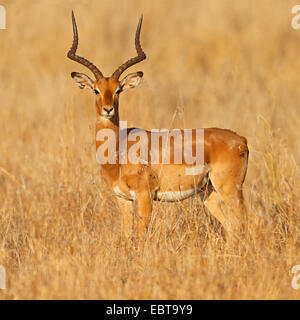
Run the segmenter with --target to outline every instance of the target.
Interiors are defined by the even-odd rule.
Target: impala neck
[[[119,117],[118,113],[111,119],[107,119],[103,117],[97,115],[96,126],[96,132],[101,129],[108,128],[110,129],[119,131]]]
[[[118,166],[119,160],[119,117],[118,113],[111,119],[107,119],[103,117],[101,117],[97,115],[96,126],[96,136],[99,131],[100,130],[105,129],[109,129],[113,131],[114,133],[115,138],[116,158],[116,164],[102,164],[101,167],[106,171],[117,176],[119,171],[119,164]],[[96,141],[96,151],[102,144],[106,142],[104,141]]]

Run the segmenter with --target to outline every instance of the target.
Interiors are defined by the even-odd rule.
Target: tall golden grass
[[[0,299],[276,299],[298,299],[300,292],[291,287],[292,267],[300,263],[300,185],[299,181],[300,147],[299,133],[300,123],[300,32],[291,28],[291,9],[298,1],[195,0],[133,1],[65,0],[1,0],[7,11],[7,30],[0,30],[0,261],[7,271],[7,290],[0,290]],[[134,34],[140,13],[145,14],[141,40],[148,59],[131,70],[144,70],[144,80],[140,88],[124,93],[120,102],[121,120],[128,120],[128,125],[147,128],[212,127],[229,128],[248,138],[250,153],[249,168],[244,187],[247,205],[256,222],[250,230],[251,242],[240,240],[239,248],[232,248],[223,239],[221,226],[206,212],[198,197],[174,204],[154,203],[152,239],[142,248],[130,246],[120,240],[120,214],[115,200],[104,187],[95,158],[94,133],[95,108],[93,94],[78,90],[70,76],[71,71],[88,72],[83,67],[67,59],[66,54],[72,43],[71,9],[76,13],[80,39],[79,53],[94,61],[107,76],[120,64],[135,54]]]

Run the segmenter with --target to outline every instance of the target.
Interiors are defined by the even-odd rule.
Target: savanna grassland
[[[7,274],[7,290],[0,290],[0,299],[285,299],[299,299],[300,292],[291,287],[292,267],[300,263],[300,107],[300,31],[291,28],[292,8],[298,1],[278,0],[193,0],[136,1],[52,0],[0,0],[7,10],[7,29],[0,32],[0,264],[5,266]],[[204,209],[198,197],[179,203],[154,203],[152,237],[143,248],[129,245],[120,239],[120,216],[117,204],[102,182],[95,156],[94,132],[95,118],[94,95],[86,91],[79,90],[69,75],[71,71],[89,72],[82,66],[67,59],[66,54],[72,43],[71,9],[76,13],[80,39],[78,52],[98,65],[105,75],[109,75],[122,63],[135,54],[134,33],[140,14],[144,14],[141,42],[148,57],[146,61],[131,68],[129,72],[142,70],[145,74],[140,87],[122,94],[120,102],[120,115],[129,125],[146,128],[213,127],[229,128],[248,138],[250,153],[249,168],[244,187],[245,198],[253,222],[249,231],[251,241],[240,240],[234,249],[222,238],[222,227]]]

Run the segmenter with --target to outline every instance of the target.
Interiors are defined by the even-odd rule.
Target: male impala
[[[246,221],[246,211],[243,198],[242,187],[247,170],[248,152],[246,139],[229,130],[214,128],[201,129],[204,133],[202,137],[203,153],[203,169],[196,174],[186,175],[187,170],[194,167],[184,159],[180,163],[174,161],[175,155],[178,154],[174,143],[169,144],[171,159],[169,163],[161,162],[164,146],[163,142],[158,144],[160,164],[150,161],[154,151],[149,146],[154,137],[153,132],[132,128],[125,130],[125,138],[127,145],[127,150],[132,146],[136,139],[132,137],[139,131],[145,132],[148,139],[146,161],[140,157],[139,163],[130,163],[130,161],[120,161],[119,149],[120,141],[119,104],[119,97],[120,93],[139,84],[143,74],[142,72],[131,73],[119,80],[122,73],[130,67],[147,58],[140,44],[140,34],[142,22],[142,16],[136,29],[135,44],[137,56],[125,62],[109,77],[104,77],[102,73],[93,63],[82,57],[76,55],[78,44],[78,33],[74,13],[72,17],[74,37],[73,44],[68,54],[69,58],[87,67],[95,75],[95,82],[85,74],[74,72],[71,75],[81,89],[88,89],[95,93],[97,117],[96,128],[96,147],[98,151],[108,141],[98,137],[101,133],[110,131],[114,133],[115,137],[114,161],[109,163],[101,162],[101,172],[103,177],[117,197],[122,214],[122,232],[126,237],[130,236],[133,229],[133,220],[137,219],[137,232],[140,239],[145,236],[151,216],[153,200],[168,201],[180,201],[201,192],[206,207],[222,224],[229,235],[242,230],[242,221]],[[192,129],[189,142],[195,152],[199,138],[197,138],[196,129]],[[102,161],[103,156],[97,154],[98,160]]]

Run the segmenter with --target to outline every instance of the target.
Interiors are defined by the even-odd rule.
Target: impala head
[[[108,119],[112,119],[118,117],[118,106],[120,93],[130,88],[136,87],[139,83],[144,73],[140,72],[130,73],[121,80],[118,80],[124,71],[133,65],[147,58],[141,47],[140,42],[140,33],[142,22],[142,15],[137,26],[135,40],[135,44],[137,52],[137,56],[128,60],[124,63],[109,77],[104,77],[102,73],[93,63],[82,57],[75,54],[78,47],[78,32],[74,14],[72,11],[72,17],[74,38],[72,46],[68,53],[67,57],[87,67],[95,76],[95,80],[93,80],[88,76],[82,73],[74,72],[71,73],[72,78],[75,80],[80,89],[90,89],[96,96],[96,108],[99,116]]]

